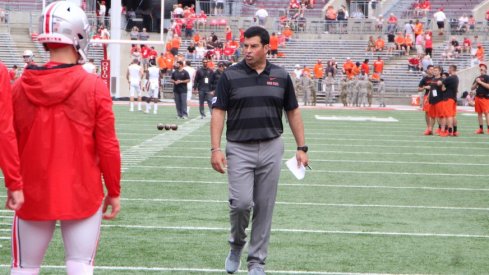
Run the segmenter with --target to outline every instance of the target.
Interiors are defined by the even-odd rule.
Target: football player
[[[85,71],[80,64],[87,59],[90,26],[86,15],[80,7],[68,1],[58,1],[50,4],[42,11],[38,40],[50,54],[49,62],[41,66],[29,66],[24,71],[23,77],[14,84],[12,94],[14,121],[20,159],[23,182],[24,205],[15,212],[12,231],[12,252],[11,275],[38,275],[43,258],[59,221],[64,244],[67,275],[91,275],[99,237],[101,220],[115,218],[120,210],[120,149],[115,130],[115,124],[110,93],[102,79]],[[107,192],[105,196],[102,175]]]

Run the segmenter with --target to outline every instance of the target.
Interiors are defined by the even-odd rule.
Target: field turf
[[[284,165],[276,204],[267,268],[269,274],[363,274],[367,273],[406,274],[489,274],[489,160],[489,135],[475,135],[476,117],[459,114],[459,137],[422,136],[424,115],[420,111],[304,109],[303,114],[311,168],[303,181],[296,180]],[[174,107],[161,107],[158,115],[128,112],[126,106],[115,106],[117,130],[123,156],[122,199],[122,212],[115,221],[104,221],[96,263],[96,274],[225,274],[223,267],[228,250],[227,239],[229,229],[226,176],[213,171],[210,164],[209,119],[196,118],[197,108],[191,110],[192,120],[176,120]],[[10,227],[12,212],[4,210],[0,211],[0,274],[7,274],[10,257]],[[45,258],[42,274],[65,274],[61,237],[58,229]],[[346,121],[318,120],[316,116],[395,118],[398,122]],[[296,144],[286,123],[284,137],[286,147],[284,161],[294,155]],[[158,131],[155,126],[159,123],[178,123],[178,131]],[[5,197],[2,193],[0,204],[4,205]],[[247,266],[243,255],[242,270]]]

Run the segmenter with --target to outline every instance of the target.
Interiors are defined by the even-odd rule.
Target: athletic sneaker
[[[435,133],[439,135],[441,133],[441,129],[439,128],[438,127],[435,131]]]
[[[250,275],[264,275],[266,274],[263,268],[259,267],[257,267],[252,269],[247,273]]]
[[[226,259],[225,264],[225,268],[227,273],[232,274],[238,271],[241,262],[240,260],[241,254],[241,250],[235,249],[231,249]]]
[[[459,135],[459,133],[457,132],[453,132],[453,136],[456,137],[460,136]]]
[[[449,131],[440,131],[440,132],[439,136],[442,137],[447,137],[449,135],[448,132]]]
[[[424,133],[424,135],[433,135],[433,132],[431,130],[427,129],[426,129]]]
[[[476,134],[484,134],[484,133],[483,129],[480,129],[480,128],[476,130],[475,133]]]

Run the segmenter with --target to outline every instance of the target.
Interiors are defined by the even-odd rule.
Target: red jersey
[[[103,80],[95,75],[87,73],[80,65],[64,65],[47,69],[25,69],[21,79],[13,85],[14,127],[17,135],[20,159],[22,164],[21,172],[24,182],[25,203],[17,213],[20,218],[28,220],[62,220],[81,219],[91,216],[100,208],[104,195],[102,175],[110,198],[120,196],[120,168],[121,162],[119,144],[116,135],[110,94]]]
[[[147,47],[142,47],[141,52],[141,54],[144,59],[148,59],[150,55],[151,49]]]
[[[23,188],[22,180],[20,174],[20,165],[17,147],[17,142],[12,121],[13,116],[12,107],[11,86],[7,70],[7,69],[0,61],[0,167],[2,170],[5,180],[5,185],[10,191],[19,190]]]

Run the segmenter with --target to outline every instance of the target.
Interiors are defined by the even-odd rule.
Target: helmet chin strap
[[[73,39],[73,46],[78,54],[79,54],[81,58],[78,61],[79,64],[84,64],[86,62],[87,58],[86,54],[85,53],[81,48],[79,44],[79,40],[75,37]]]

